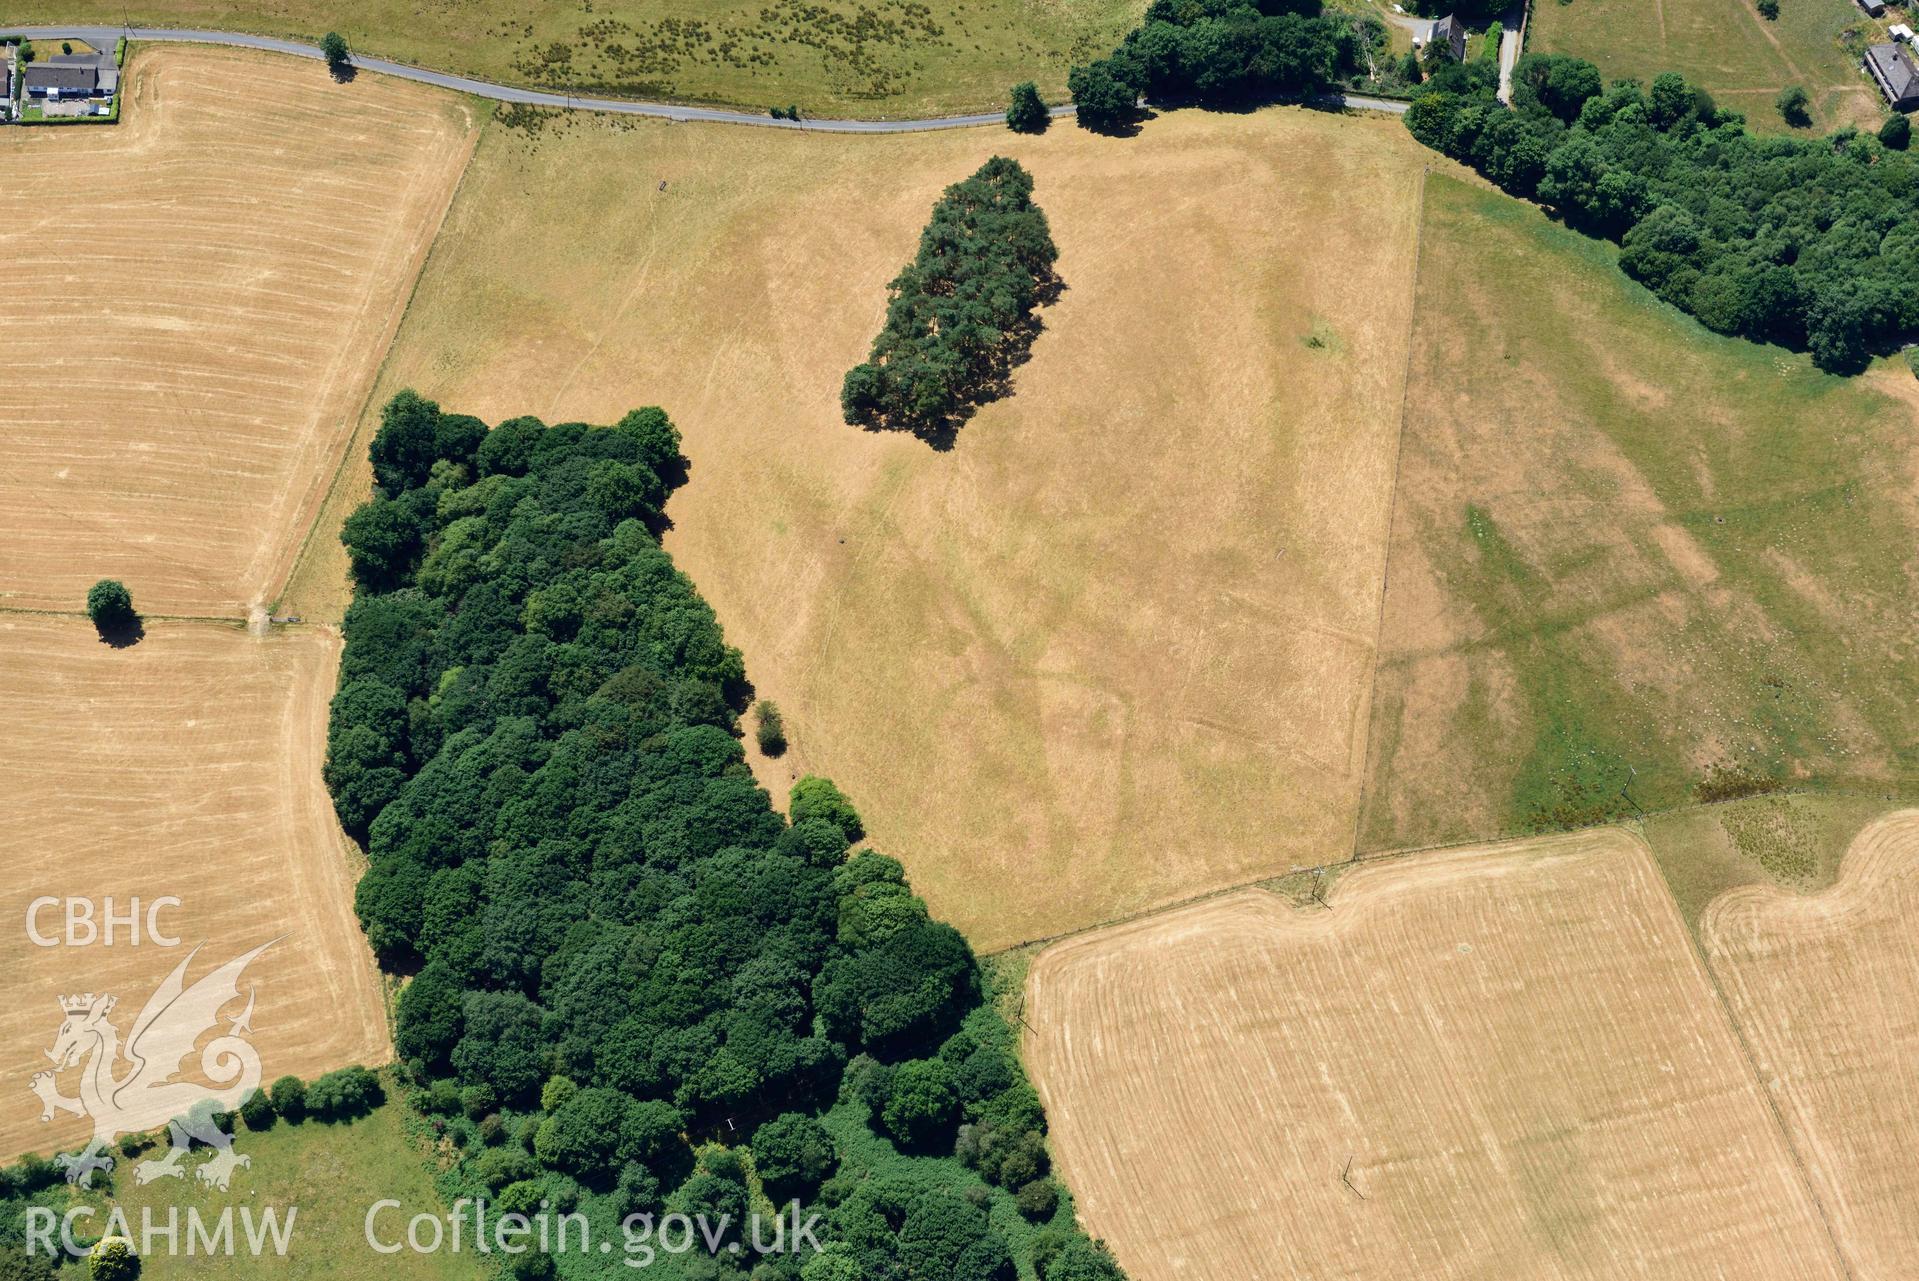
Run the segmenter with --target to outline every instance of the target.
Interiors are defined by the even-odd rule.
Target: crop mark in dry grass
[[[1550,224],[1537,210],[1436,174],[1429,187],[1414,345],[1415,373],[1402,445],[1360,848],[1378,850],[1496,836],[1557,824],[1581,825],[1686,804],[1709,771],[1733,767],[1787,786],[1810,779],[1911,786],[1909,694],[1919,692],[1901,640],[1919,624],[1914,566],[1884,549],[1909,545],[1914,532],[1912,410],[1879,379],[1844,380],[1817,373],[1804,360],[1709,334],[1620,276],[1612,250]]]
[[[111,129],[19,129],[0,136],[0,242],[9,250],[11,301],[0,317],[0,547],[0,600],[16,605],[72,608],[99,576],[125,579],[140,606],[169,613],[236,614],[266,597],[284,575],[395,325],[406,293],[477,132],[460,98],[374,75],[341,86],[309,61],[196,47],[139,50],[129,69],[125,121]]]
[[[692,479],[673,499],[668,547],[713,603],[759,690],[785,708],[797,732],[789,754],[754,766],[776,796],[798,771],[828,772],[858,800],[877,845],[907,860],[917,889],[984,948],[1047,934],[1345,853],[1356,803],[1392,444],[1402,389],[1420,151],[1396,122],[1277,109],[1243,117],[1175,112],[1130,141],[1059,128],[1037,138],[990,131],[839,140],[693,126],[581,126],[533,140],[496,128],[481,143],[374,398],[406,386],[489,420],[544,405],[552,418],[608,421],[636,404],[663,404],[685,433]],[[886,294],[939,192],[997,151],[1024,163],[1052,225],[1066,286],[1007,398],[985,408],[950,455],[847,427],[837,404],[842,375],[871,345]],[[632,197],[632,173],[669,178],[668,192]],[[1316,352],[1296,342],[1318,324],[1338,341]],[[1341,212],[1357,201],[1372,211],[1363,225]]]

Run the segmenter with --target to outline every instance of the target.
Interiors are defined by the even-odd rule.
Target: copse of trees
[[[846,422],[864,427],[907,430],[937,446],[947,445],[957,427],[976,406],[1003,393],[1011,367],[1026,354],[1039,327],[1033,310],[1057,291],[1056,250],[1045,215],[1032,200],[1033,180],[1015,160],[994,156],[968,179],[949,187],[935,205],[914,260],[890,282],[886,318],[867,361],[847,371],[841,397]]]
[[[1068,82],[1081,126],[1098,131],[1124,130],[1135,120],[1139,98],[1170,105],[1188,101],[1223,105],[1313,94],[1323,90],[1360,64],[1364,40],[1353,17],[1322,12],[1321,0],[1152,0],[1142,21],[1110,56],[1071,70]]]
[[[1669,72],[1645,88],[1632,81],[1603,86],[1596,68],[1580,59],[1528,53],[1516,67],[1512,111],[1493,100],[1494,79],[1479,63],[1445,68],[1430,80],[1405,116],[1409,130],[1425,144],[1468,163],[1513,194],[1539,200],[1575,228],[1620,242],[1625,272],[1717,332],[1809,350],[1821,369],[1856,372],[1877,352],[1895,350],[1919,330],[1919,174],[1910,155],[1850,128],[1818,140],[1753,135],[1739,115],[1720,110],[1708,94]]]
[[[678,433],[660,410],[637,410],[609,428],[513,419],[489,430],[406,392],[386,406],[371,452],[377,492],[345,530],[356,583],[329,732],[327,779],[343,821],[367,849],[355,908],[382,963],[411,975],[396,999],[396,1045],[420,1112],[463,1153],[447,1180],[501,1212],[579,1206],[611,1237],[626,1214],[745,1210],[751,1169],[769,1194],[796,1197],[826,1213],[829,1254],[806,1264],[806,1278],[905,1276],[914,1259],[974,1260],[973,1276],[1010,1278],[1013,1246],[981,1213],[941,1219],[957,1175],[1034,1214],[1048,1203],[1042,1112],[964,938],[930,916],[894,859],[853,847],[863,830],[853,803],[825,778],[800,779],[783,820],[747,769],[739,722],[750,697],[740,656],[657,540],[666,496],[683,475]],[[1114,1281],[1120,1273],[1059,1208],[1047,1231],[1048,1281]],[[327,1077],[306,1087],[306,1110],[321,1119],[350,1112],[364,1082]],[[961,1155],[903,1179],[846,1167],[879,1149],[894,1163]],[[850,1157],[835,1126],[872,1128]]]

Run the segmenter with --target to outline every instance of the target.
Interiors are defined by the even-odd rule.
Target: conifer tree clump
[[[867,361],[847,371],[841,401],[847,423],[870,428],[907,430],[940,448],[949,447],[954,431],[980,404],[1007,394],[1010,370],[1024,358],[1040,327],[1033,310],[1054,297],[1061,285],[1053,269],[1058,254],[1044,213],[1032,200],[1033,180],[1015,160],[995,156],[970,178],[946,189],[922,234],[917,257],[890,284],[886,320]]]

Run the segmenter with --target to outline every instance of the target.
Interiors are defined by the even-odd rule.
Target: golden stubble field
[[[0,703],[8,712],[0,745],[0,865],[8,870],[0,902],[0,970],[6,977],[0,1077],[10,1092],[0,1104],[0,1154],[74,1147],[86,1128],[71,1116],[44,1126],[28,1084],[61,1022],[56,998],[71,993],[113,993],[122,1035],[152,990],[193,946],[203,945],[188,981],[270,939],[280,939],[247,970],[246,982],[257,986],[252,1038],[269,1081],[288,1071],[306,1076],[351,1062],[380,1063],[391,1057],[381,982],[351,906],[362,859],[338,829],[320,774],[340,646],[337,636],[314,628],[256,637],[237,627],[208,623],[152,623],[140,643],[120,650],[102,644],[86,621],[0,614]],[[24,929],[29,904],[39,897],[114,899],[117,910],[171,894],[182,902],[158,918],[180,947],[130,946],[123,928],[111,945],[36,947]],[[60,910],[39,916],[42,935],[60,938]]]
[[[1245,890],[1056,944],[1035,958],[1026,987],[1027,1060],[1048,1107],[1056,1160],[1090,1231],[1105,1238],[1135,1281],[1186,1277],[1532,1279],[1842,1278],[1831,1237],[1643,841],[1615,829],[1360,864],[1334,881],[1325,907],[1300,908],[1260,890]]]
[[[1837,885],[1811,896],[1756,885],[1724,894],[1704,914],[1699,928],[1706,953],[1753,1048],[1762,1078],[1776,1100],[1831,1218],[1852,1276],[1862,1281],[1885,1281],[1919,1274],[1919,1220],[1912,1211],[1919,1188],[1919,812],[1904,811],[1870,824],[1850,846]]]
[[[684,431],[692,480],[672,501],[668,547],[715,607],[759,691],[784,708],[794,750],[755,768],[779,797],[799,771],[830,774],[856,799],[876,845],[902,858],[935,910],[989,949],[1346,854],[1352,837],[1411,297],[1422,152],[1396,121],[1282,109],[1249,115],[1167,114],[1127,141],[1059,125],[1037,139],[991,129],[862,139],[585,120],[527,135],[495,124],[481,141],[375,395],[377,403],[405,385],[492,422],[513,414],[604,422],[639,404],[662,404]],[[837,390],[880,326],[887,280],[910,259],[934,199],[996,152],[1020,158],[1052,223],[1066,285],[1008,399],[984,408],[946,454],[905,436],[863,433],[841,421]],[[281,607],[337,618],[345,565],[330,532],[367,490],[364,467],[331,501]]]
[[[0,141],[0,255],[8,264],[9,302],[0,315],[0,606],[77,610],[94,579],[120,577],[145,611],[235,615],[276,591],[325,489],[477,133],[478,113],[459,97],[371,75],[340,86],[307,60],[202,49],[135,50],[118,126],[8,129]]]

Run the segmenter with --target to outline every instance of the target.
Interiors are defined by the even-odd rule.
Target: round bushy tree
[[[915,1149],[930,1149],[949,1137],[959,1104],[949,1068],[941,1059],[912,1060],[898,1066],[893,1075],[890,1094],[883,1109],[882,1118],[886,1128],[902,1146]]]
[[[1782,89],[1775,101],[1782,118],[1792,127],[1805,127],[1811,124],[1808,92],[1801,86],[1793,85]]]
[[[87,613],[102,637],[130,630],[139,622],[129,590],[119,580],[103,579],[94,584],[87,594]]]
[[[1877,133],[1879,141],[1888,148],[1903,151],[1908,147],[1911,135],[1910,119],[1904,114],[1895,113],[1882,124]]]
[[[1085,128],[1101,132],[1121,130],[1132,124],[1137,114],[1137,89],[1114,72],[1109,60],[1104,60],[1082,67],[1074,67],[1069,74],[1068,87],[1075,104],[1077,121]]]
[[[330,71],[337,75],[343,73],[350,65],[350,54],[347,43],[343,37],[336,32],[329,32],[321,39],[320,48]]]
[[[298,1122],[305,1117],[305,1085],[298,1076],[286,1075],[276,1080],[269,1089],[270,1100],[277,1115],[291,1122]]]
[[[850,842],[859,840],[864,834],[860,818],[849,800],[829,779],[808,775],[798,780],[790,791],[789,812],[792,823],[797,824],[812,818],[824,819],[840,828]]]
[[[1016,85],[1012,89],[1006,119],[1008,127],[1015,132],[1036,133],[1044,131],[1051,118],[1034,82],[1028,81]]]
[[[777,1200],[809,1195],[818,1188],[834,1167],[837,1157],[830,1135],[818,1121],[803,1114],[788,1112],[764,1124],[754,1133],[751,1143],[757,1171],[770,1194]]]
[[[256,1132],[266,1130],[272,1126],[276,1118],[268,1095],[265,1090],[255,1089],[248,1096],[239,1109],[240,1115],[248,1129]]]
[[[1017,1207],[1028,1219],[1043,1220],[1051,1217],[1057,1208],[1059,1199],[1057,1186],[1051,1178],[1041,1177],[1030,1181],[1020,1188],[1016,1196]]]
[[[140,1274],[140,1261],[133,1248],[132,1242],[124,1237],[110,1236],[101,1239],[94,1247],[89,1256],[89,1275],[92,1281],[134,1281]]]

